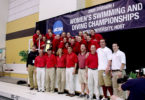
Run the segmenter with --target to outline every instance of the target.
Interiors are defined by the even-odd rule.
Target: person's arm
[[[108,64],[107,65],[105,72],[107,74],[111,68],[112,58],[112,51],[110,49],[107,53]]]
[[[30,53],[29,52],[26,64],[26,68],[28,68],[28,65],[30,57]]]
[[[77,55],[75,53],[74,61],[75,59],[75,64],[73,74],[77,73],[76,72],[78,59],[77,60]]]
[[[122,65],[121,63],[120,71],[122,71],[124,68],[126,64],[126,57],[124,53],[122,53],[121,56],[121,61]]]
[[[37,56],[35,59],[35,63],[34,64],[36,68],[37,66]]]
[[[123,84],[122,83],[121,88],[123,91],[130,90],[130,88],[131,88],[133,83],[133,79],[131,79],[129,80]]]
[[[86,68],[85,66],[86,70],[86,78],[88,78],[88,69],[89,59],[88,61],[89,52],[86,58],[85,64]]]

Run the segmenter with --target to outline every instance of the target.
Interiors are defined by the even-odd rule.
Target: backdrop
[[[54,34],[60,34],[64,31],[66,32],[70,32],[72,36],[73,36],[77,35],[80,30],[85,32],[89,32],[90,29],[95,29],[96,33],[101,33],[103,36],[107,41],[107,45],[111,48],[113,47],[111,46],[113,42],[118,42],[120,46],[120,49],[126,53],[127,59],[127,66],[128,71],[133,70],[137,68],[145,67],[144,60],[145,55],[144,50],[145,52],[144,45],[145,39],[144,41],[145,25],[145,1],[141,0],[117,0],[119,1],[115,1],[96,6],[90,7],[91,8],[82,9],[78,11],[72,12],[62,15],[55,17],[42,21],[36,23],[36,29],[40,29],[41,33],[46,34],[48,29],[50,28],[52,29]]]

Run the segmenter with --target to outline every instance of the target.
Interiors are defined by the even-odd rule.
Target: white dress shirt
[[[119,50],[118,51],[113,53],[112,56],[112,70],[120,70],[122,64],[125,64],[124,69],[126,69],[126,58],[125,53]]]
[[[98,64],[98,70],[106,70],[108,63],[109,60],[112,60],[112,53],[111,49],[110,49],[107,47],[103,48],[101,48],[97,49],[98,57],[98,62],[99,66]]]

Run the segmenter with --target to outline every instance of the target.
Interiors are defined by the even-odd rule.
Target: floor
[[[42,93],[43,92],[38,92],[35,90],[32,91],[28,89],[30,88],[25,85],[24,86],[22,85],[18,85],[16,84],[19,79],[13,79],[5,77],[0,77],[0,100],[9,100],[13,99],[14,100],[85,100],[85,98],[82,98],[84,99],[77,97],[79,96],[71,97],[66,96],[66,94],[63,94],[59,95],[55,92],[56,93],[50,93],[46,92]],[[6,97],[7,97],[9,98],[5,98]],[[7,99],[10,98],[11,98],[11,99]]]

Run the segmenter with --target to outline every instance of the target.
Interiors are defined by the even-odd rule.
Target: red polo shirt
[[[46,33],[45,37],[46,35],[46,39],[53,41],[53,40],[55,36],[55,34],[52,34],[51,38],[49,35],[49,33]]]
[[[43,41],[40,41],[40,49],[44,49],[44,46],[42,45],[47,44]],[[39,41],[37,44],[38,48],[39,46]]]
[[[77,60],[77,55],[76,54],[72,52],[73,53],[67,54],[66,59],[66,67],[68,68],[75,67],[75,63],[77,63],[78,59]]]
[[[60,41],[59,46],[59,48],[64,48],[65,43],[62,41]]]
[[[60,68],[64,68],[66,65],[66,56],[64,55],[60,56],[62,57],[57,56],[57,60],[56,67]]]
[[[73,50],[74,53],[78,52],[76,51],[76,47],[75,43],[73,44],[71,44],[71,46]]]
[[[63,52],[66,56],[68,53],[68,52],[67,48],[65,48],[64,47]]]
[[[37,56],[35,59],[35,64],[34,62],[35,67],[45,67],[46,63],[45,56],[39,57],[41,56]]]
[[[80,48],[81,42],[75,42],[75,44],[74,49],[73,49],[76,54],[79,54],[80,52]]]
[[[86,54],[82,55],[83,54],[79,54],[78,57],[79,68],[84,69],[85,69],[86,56]]]
[[[58,39],[53,39],[52,43],[52,47],[53,51],[55,51],[56,52],[59,46],[60,40]]]
[[[33,43],[36,44],[37,44],[37,38],[40,36],[35,33],[33,36]]]
[[[91,40],[91,45],[95,45],[96,47],[96,51],[99,47],[100,49],[99,41],[97,40]]]
[[[97,53],[93,54],[89,53],[89,55],[86,60],[86,66],[88,66],[88,68],[95,69],[99,68],[98,67],[98,57]]]
[[[91,41],[87,41],[87,51],[91,52],[90,51],[91,45]]]
[[[55,67],[56,63],[56,59],[55,55],[51,54],[50,57],[48,54],[46,57],[46,67],[49,68]]]
[[[93,39],[95,39],[99,41],[104,38],[102,36],[102,35],[98,33],[95,33],[95,35],[90,37]]]

